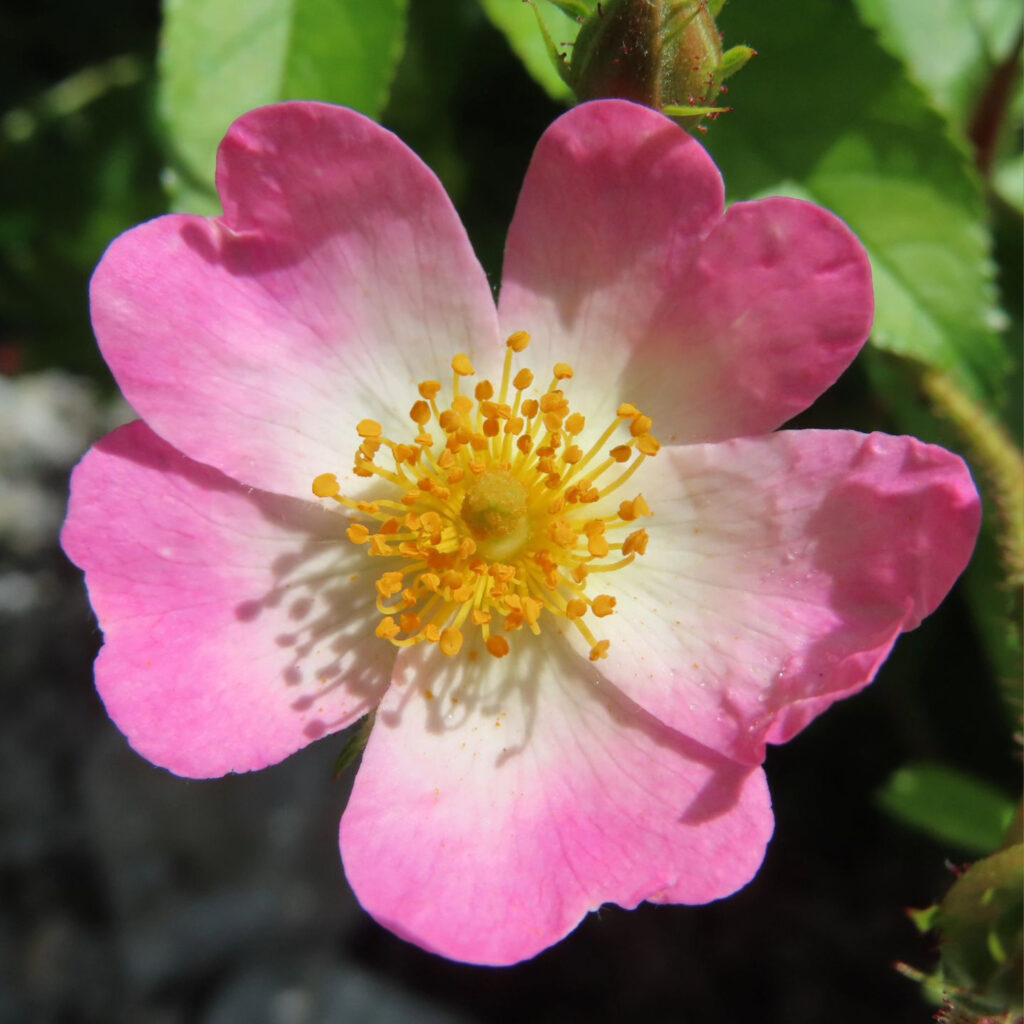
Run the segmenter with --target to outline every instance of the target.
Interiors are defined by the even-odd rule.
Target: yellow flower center
[[[419,431],[409,444],[385,438],[380,423],[366,419],[356,425],[360,440],[353,471],[357,476],[382,479],[397,489],[394,497],[360,502],[341,495],[337,477],[327,472],[313,480],[313,494],[334,500],[361,517],[347,527],[348,539],[388,565],[377,580],[378,636],[400,647],[431,641],[450,657],[461,651],[467,630],[478,629],[488,653],[498,658],[510,653],[509,635],[525,628],[538,635],[547,623],[570,622],[589,642],[591,661],[606,656],[610,642],[594,636],[593,621],[614,613],[616,599],[600,592],[590,577],[622,568],[646,551],[649,535],[635,521],[652,513],[640,493],[597,515],[596,505],[628,481],[645,459],[658,453],[659,443],[651,434],[651,419],[626,403],[587,452],[575,443],[586,427],[584,415],[572,411],[561,384],[574,376],[570,365],[556,363],[549,386],[538,398],[523,397],[535,380],[529,368],[513,373],[513,358],[529,346],[529,334],[518,332],[509,337],[500,388],[485,379],[476,385],[472,397],[462,392],[462,381],[476,373],[466,354],[454,357],[451,402],[440,408],[441,383],[424,380],[408,415]],[[390,452],[395,468],[386,468],[375,461],[383,448]],[[614,433],[628,427],[628,438],[608,448]]]

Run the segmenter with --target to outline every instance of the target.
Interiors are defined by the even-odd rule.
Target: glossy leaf
[[[961,125],[965,124],[992,68],[1005,58],[1012,47],[1021,22],[1021,8],[1018,0],[856,0],[856,5],[865,21],[877,30],[882,46],[906,64],[909,74],[927,93],[937,108]]]
[[[857,232],[871,255],[877,293],[874,345],[951,373],[970,394],[988,402],[1002,398],[1009,359],[998,331],[1004,320],[997,308],[981,191],[964,152],[950,140],[945,126],[923,95],[843,4],[783,5],[738,4],[726,8],[722,26],[729,40],[755,45],[759,55],[731,84],[726,102],[735,109],[708,129],[707,143],[723,171],[732,200],[773,193],[800,194],[833,210]]]
[[[286,99],[313,99],[347,105],[375,117],[382,110],[402,48],[407,0],[256,0],[242,5],[229,0],[166,0],[160,62],[160,112],[168,138],[170,163],[166,182],[175,208],[203,214],[220,210],[213,185],[216,148],[231,122],[245,110]]]

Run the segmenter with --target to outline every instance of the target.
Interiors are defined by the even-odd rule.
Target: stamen
[[[618,571],[646,553],[650,537],[644,529],[633,529],[619,542],[614,532],[652,513],[642,494],[620,502],[616,512],[593,508],[597,501],[619,488],[661,447],[651,433],[653,422],[634,405],[625,403],[587,451],[575,441],[586,428],[586,416],[573,410],[562,385],[575,376],[569,363],[555,363],[547,390],[526,398],[536,379],[530,368],[513,369],[514,357],[527,349],[531,336],[519,331],[508,337],[499,390],[490,380],[478,381],[471,396],[460,391],[460,381],[476,372],[466,353],[452,358],[451,398],[446,407],[439,381],[422,381],[408,415],[415,429],[410,443],[385,438],[381,423],[366,418],[355,425],[359,441],[352,471],[356,477],[375,478],[398,489],[395,497],[362,502],[346,498],[334,473],[320,474],[312,483],[314,496],[333,500],[361,518],[345,527],[346,537],[371,557],[387,560],[374,585],[380,618],[374,633],[398,647],[433,642],[446,657],[456,657],[476,635],[492,658],[508,656],[521,633],[540,634],[551,619],[567,622],[584,638],[592,661],[607,656],[609,641],[595,637],[590,626],[615,612],[616,598],[604,593],[587,597],[588,575]],[[385,448],[394,460],[394,471],[378,466],[376,456]],[[629,436],[609,448],[613,435],[626,425]],[[604,474],[617,466],[622,470],[609,481]]]

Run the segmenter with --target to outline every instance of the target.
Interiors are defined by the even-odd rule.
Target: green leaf
[[[165,0],[160,62],[160,113],[168,139],[170,164],[166,183],[175,208],[205,213],[218,211],[213,181],[217,146],[233,120],[249,109],[282,100],[301,99],[339,103],[376,117],[387,100],[389,86],[402,49],[407,0],[251,0],[243,5],[231,0]]]
[[[936,107],[961,127],[965,124],[992,68],[1008,55],[1020,26],[1021,12],[1018,0],[856,0],[856,5],[865,21],[877,30],[882,46],[906,64],[909,74],[927,93]]]
[[[537,23],[537,13],[542,18],[555,45],[563,53],[567,52],[579,29],[579,24],[548,0],[535,0],[536,6],[517,0],[481,0],[482,7],[491,21],[505,36],[512,50],[520,59],[529,73],[553,99],[568,102],[572,99],[571,90],[561,78],[547,50],[541,30]]]
[[[978,854],[988,853],[1000,846],[1013,819],[1015,805],[994,787],[968,774],[942,764],[920,763],[898,770],[878,793],[878,801],[888,813],[902,822],[969,853]]]
[[[875,345],[950,372],[973,398],[999,403],[1005,392],[1008,357],[998,331],[1003,321],[995,300],[990,251],[980,187],[963,151],[949,139],[944,121],[845,5],[787,1],[769,5],[750,3],[726,7],[724,31],[755,46],[759,56],[729,86],[728,104],[735,109],[710,128],[706,139],[724,174],[732,200],[782,192],[798,192],[838,213],[860,237],[872,259],[876,291]]]
[[[996,166],[993,176],[993,184],[996,191],[1005,202],[1019,212],[1024,213],[1024,154],[1020,154],[1001,161]]]

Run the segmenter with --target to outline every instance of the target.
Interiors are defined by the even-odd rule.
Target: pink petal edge
[[[588,912],[609,901],[631,909],[643,900],[698,904],[727,896],[749,882],[761,864],[773,821],[763,771],[731,762],[663,727],[601,681],[590,664],[572,654],[557,638],[522,647],[517,658],[498,661],[477,650],[477,658],[455,667],[432,646],[400,654],[393,685],[384,698],[339,832],[347,879],[365,910],[400,937],[446,957],[478,964],[505,965],[527,959],[568,934]]]
[[[237,480],[269,491],[307,497],[313,477],[330,470],[347,486],[358,420],[373,417],[392,430],[408,430],[405,414],[419,380],[445,369],[456,352],[498,357],[497,319],[490,289],[450,201],[433,173],[395,136],[353,111],[317,103],[288,103],[251,111],[233,124],[218,153],[218,183],[226,213],[222,219],[170,215],[139,226],[114,240],[97,268],[91,286],[93,325],[103,353],[129,403],[156,432],[193,459],[216,467]]]
[[[914,628],[940,604],[971,557],[981,520],[980,499],[965,463],[946,450],[907,437],[807,429],[708,445],[664,449],[638,484],[654,514],[643,522],[651,538],[646,555],[624,570],[604,575],[600,583],[617,601],[616,613],[598,622],[597,635],[610,640],[609,658],[599,663],[604,676],[655,717],[698,742],[747,763],[761,763],[767,742],[785,743],[832,703],[869,684],[900,633]]]
[[[104,646],[96,662],[96,685],[109,714],[141,756],[182,776],[206,777],[261,768],[277,762],[321,736],[342,729],[374,706],[386,686],[394,660],[393,650],[375,637],[372,574],[356,562],[343,536],[344,518],[301,501],[253,491],[178,453],[139,422],[115,431],[92,448],[73,473],[69,513],[60,540],[69,558],[85,571],[90,599],[104,632]],[[361,588],[352,585],[349,576],[356,571],[366,574]]]
[[[657,112],[622,101],[598,101],[578,106],[560,118],[543,134],[530,165],[508,236],[499,308],[503,331],[525,329],[535,337],[530,355],[538,370],[560,361],[569,362],[590,393],[587,415],[605,421],[622,401],[632,401],[654,419],[656,435],[671,443],[692,443],[771,431],[808,406],[837,379],[866,341],[873,317],[870,263],[859,241],[839,219],[811,203],[779,198],[738,204],[723,215],[724,193],[719,171],[699,143]]]

